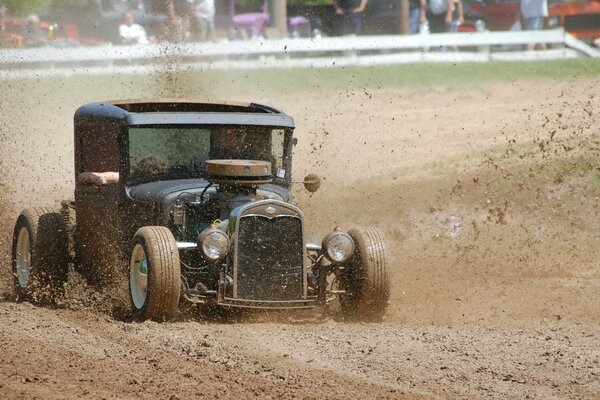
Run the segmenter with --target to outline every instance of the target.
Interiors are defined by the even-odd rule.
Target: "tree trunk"
[[[274,25],[277,29],[281,38],[286,37],[288,33],[287,26],[287,0],[274,0],[272,3],[273,17]]]
[[[409,11],[409,0],[396,0],[397,20],[397,32],[401,34],[410,34]]]

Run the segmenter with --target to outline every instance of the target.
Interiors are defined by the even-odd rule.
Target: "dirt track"
[[[596,93],[598,78],[558,82],[538,81],[464,89],[376,89],[308,94],[301,104],[295,96],[260,98],[295,115],[300,139],[294,164],[296,177],[313,171],[325,176],[325,187],[311,197],[298,190],[296,200],[306,212],[316,240],[334,225],[370,224],[386,231],[393,268],[393,296],[383,324],[353,324],[326,319],[317,314],[253,316],[239,323],[221,323],[186,313],[174,324],[131,323],[117,319],[109,296],[86,288],[73,276],[68,297],[57,310],[14,303],[8,271],[8,242],[12,220],[22,203],[43,204],[71,195],[71,120],[74,107],[93,98],[56,91],[63,110],[53,110],[49,101],[33,104],[24,96],[2,104],[5,125],[0,133],[21,132],[20,142],[4,139],[2,159],[17,166],[2,178],[10,194],[2,220],[0,291],[0,398],[209,398],[357,398],[598,398],[600,394],[600,266],[597,260],[600,182],[600,100]],[[24,116],[47,122],[17,129]],[[120,97],[122,89],[101,89],[100,97]],[[27,104],[26,114],[8,112]]]

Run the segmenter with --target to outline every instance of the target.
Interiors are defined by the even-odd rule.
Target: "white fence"
[[[561,29],[539,31],[451,33],[420,35],[401,35],[263,40],[203,43],[159,44],[143,46],[105,46],[93,47],[6,49],[0,50],[0,78],[17,78],[30,76],[142,72],[162,70],[191,69],[244,69],[271,68],[365,66],[425,62],[482,62],[496,60],[511,61],[577,58],[583,56],[600,57],[600,51],[578,40]],[[548,43],[551,49],[544,51],[513,51],[529,43]]]

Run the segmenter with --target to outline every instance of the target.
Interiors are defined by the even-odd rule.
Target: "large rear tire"
[[[13,232],[12,253],[12,269],[16,293],[19,300],[29,300],[35,303],[45,303],[52,302],[64,293],[64,286],[68,278],[68,265],[69,261],[68,246],[68,236],[63,217],[60,211],[48,208],[30,208],[22,211],[18,218]]]
[[[164,227],[157,226],[141,227],[135,234],[132,245],[129,269],[129,288],[132,311],[135,317],[142,320],[149,319],[161,321],[173,319],[176,314],[180,297],[181,283],[180,258],[174,237],[170,230]]]
[[[382,234],[378,229],[369,227],[353,228],[348,232],[355,242],[355,249],[353,257],[342,272],[340,278],[340,288],[346,292],[340,296],[340,307],[342,314],[346,317],[359,320],[374,321],[381,320],[388,305],[390,293],[390,280],[385,245]]]

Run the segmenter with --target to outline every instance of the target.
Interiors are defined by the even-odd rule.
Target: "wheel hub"
[[[18,282],[21,287],[25,287],[28,283],[30,279],[31,269],[31,244],[28,230],[23,226],[19,231],[17,239],[16,254],[16,271]]]
[[[133,250],[130,265],[130,289],[133,302],[136,308],[140,309],[143,307],[146,300],[148,280],[148,261],[144,249],[140,244],[136,244]]]

